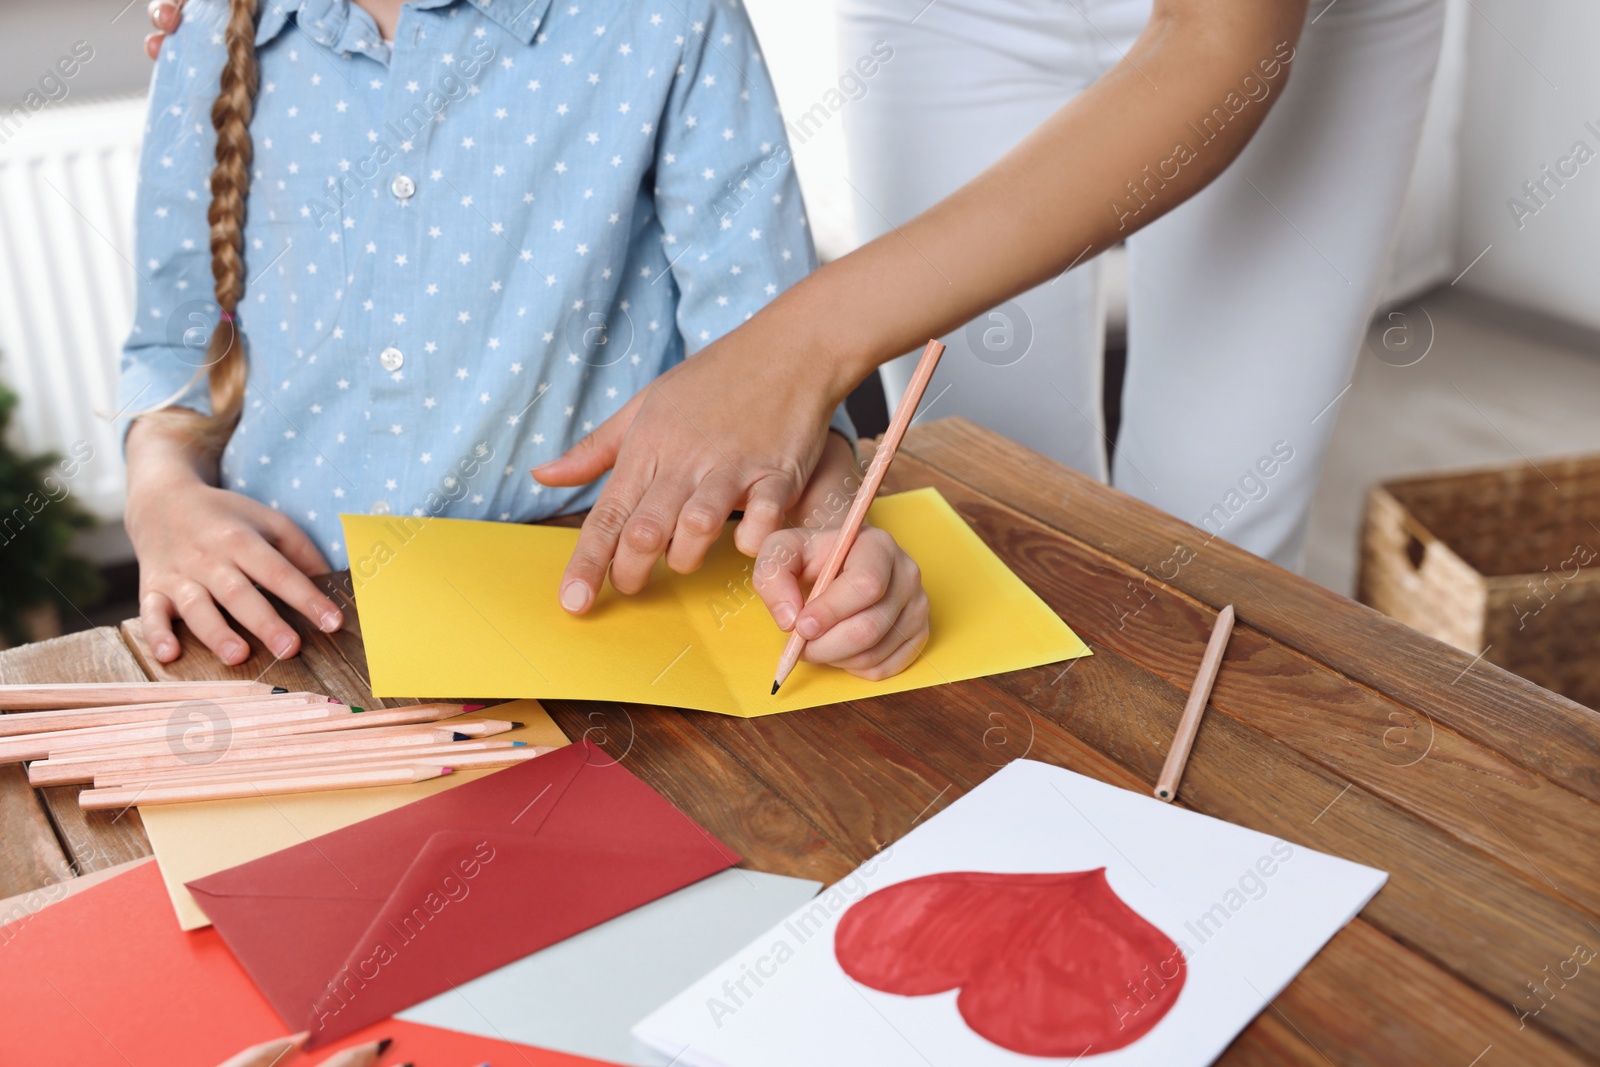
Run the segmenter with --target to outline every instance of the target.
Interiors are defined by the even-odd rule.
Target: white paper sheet
[[[730,868],[399,1013],[404,1020],[640,1067],[664,1067],[672,1061],[631,1037],[629,1027],[760,932],[816,894],[819,882]]]
[[[1185,810],[1036,761],[1017,760],[737,953],[634,1027],[635,1035],[688,1067],[845,1067],[971,1067],[1056,1062],[1112,1067],[1145,1064],[1175,1067],[1208,1064],[1380,888],[1387,874]],[[1176,999],[1152,1014],[1158,1020],[1141,1037],[1120,1048],[1040,1057],[1011,1051],[976,1034],[957,1009],[957,989],[917,997],[879,991],[850,978],[836,957],[835,932],[842,917],[872,892],[939,872],[1054,873],[1101,869],[1116,895],[1181,949],[1185,972]],[[1148,1018],[1131,990],[1115,1016],[1119,1025]]]

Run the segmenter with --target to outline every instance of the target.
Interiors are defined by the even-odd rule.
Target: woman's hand
[[[734,539],[741,552],[753,557],[800,498],[821,453],[833,407],[847,390],[818,372],[815,358],[806,372],[775,346],[759,361],[719,342],[668,371],[565,455],[533,470],[538,481],[551,486],[584,485],[616,467],[586,520],[559,589],[560,602],[567,611],[581,615],[593,605],[609,568],[614,587],[627,595],[643,589],[655,561],[665,555],[669,566],[683,574],[698,568],[732,510],[744,510]]]
[[[829,664],[871,681],[886,678],[903,671],[920,653],[929,639],[929,604],[916,563],[882,529],[863,527],[836,578],[823,593],[807,605],[803,592],[815,579],[839,533],[838,529],[785,529],[768,537],[753,567],[753,585],[782,631],[797,630],[807,641],[802,659],[810,663]]]
[[[249,657],[249,647],[224,617],[220,607],[279,659],[295,655],[301,646],[298,634],[274,610],[261,588],[293,606],[327,633],[343,624],[339,607],[308,578],[331,568],[307,536],[289,517],[249,498],[208,484],[205,469],[181,433],[140,419],[128,434],[128,501],[124,520],[138,559],[140,578],[140,615],[145,637],[159,662],[171,662],[181,653],[172,622],[179,616],[224,664],[235,665]]]
[[[181,11],[183,0],[150,0],[147,9],[150,20],[156,30],[145,38],[146,53],[152,61],[156,59],[166,35],[175,31],[182,21]]]

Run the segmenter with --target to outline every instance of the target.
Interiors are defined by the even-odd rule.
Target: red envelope
[[[200,906],[291,1031],[309,1030],[313,1046],[342,1036],[730,866],[740,858],[598,748],[585,740],[477,781],[188,884]]]

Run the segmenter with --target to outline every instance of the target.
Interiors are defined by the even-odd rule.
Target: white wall
[[[145,56],[142,40],[150,30],[145,0],[19,0],[0,0],[0,105],[9,106],[20,102],[29,90],[37,88],[39,80],[78,41],[88,42],[95,55],[68,84],[67,100],[144,91],[150,77],[150,62]]]
[[[1461,286],[1591,328],[1600,328],[1600,102],[1600,66],[1594,54],[1600,38],[1600,5],[1591,0],[1474,0],[1468,32],[1468,61],[1460,166],[1463,185],[1459,216],[1458,271],[1486,248],[1490,249],[1462,278]],[[1523,183],[1543,179],[1542,167],[1555,168],[1580,140],[1597,156],[1560,187],[1549,181],[1542,206],[1522,190]],[[1538,211],[1518,224],[1506,202],[1515,197]]]

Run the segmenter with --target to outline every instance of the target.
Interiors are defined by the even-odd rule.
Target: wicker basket
[[[1369,493],[1363,528],[1358,597],[1365,603],[1409,625],[1591,707],[1600,709],[1600,455],[1398,480],[1378,486]]]

